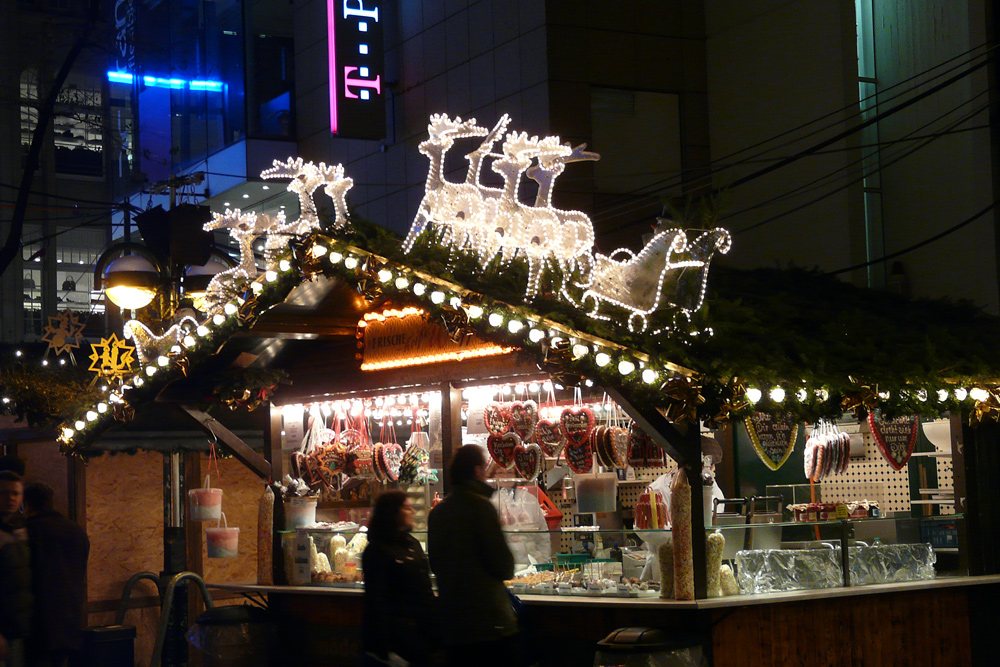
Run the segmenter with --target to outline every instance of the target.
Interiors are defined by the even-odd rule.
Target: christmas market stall
[[[427,511],[450,489],[447,461],[462,444],[479,444],[490,457],[494,499],[519,569],[507,587],[524,602],[523,620],[543,664],[590,664],[596,641],[620,626],[666,627],[719,665],[789,664],[819,656],[828,664],[878,664],[881,656],[906,653],[918,664],[965,664],[990,651],[989,612],[971,612],[997,589],[995,486],[1000,357],[989,344],[1000,332],[1000,323],[966,306],[901,300],[805,271],[731,271],[711,264],[731,249],[730,234],[719,227],[661,220],[639,249],[599,253],[587,214],[553,207],[552,187],[568,163],[598,159],[583,147],[509,131],[507,115],[492,128],[435,114],[420,149],[430,160],[426,193],[404,240],[351,216],[345,201],[352,182],[343,168],[289,158],[261,176],[286,179],[300,198],[300,216],[293,221],[234,210],[214,214],[209,228],[230,230],[244,254],[238,266],[214,278],[207,291],[204,317],[185,317],[158,331],[136,320],[125,325],[139,365],[60,430],[64,453],[86,457],[100,452],[102,431],[136,405],[153,400],[178,406],[259,477],[263,492],[256,535],[226,530],[216,493],[190,476],[182,491],[191,521],[202,521],[209,558],[243,558],[250,540],[258,563],[256,580],[209,580],[216,589],[267,595],[269,606],[291,620],[283,655],[317,664],[355,664],[364,575],[359,565],[372,498],[385,488],[404,489],[421,512],[415,536],[424,543]],[[286,380],[235,388],[232,406],[266,405],[271,413],[262,451],[250,447],[202,407],[213,378],[234,368],[287,374]],[[472,143],[466,180],[447,181],[443,162],[457,142]],[[519,194],[524,175],[538,184],[535,203],[525,204]],[[321,189],[333,203],[325,216],[314,197]],[[483,184],[486,165],[500,178],[499,188]],[[253,263],[258,240],[263,238],[264,270]]]

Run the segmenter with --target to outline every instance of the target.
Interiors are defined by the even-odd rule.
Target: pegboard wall
[[[897,471],[887,462],[880,452],[871,433],[862,430],[865,446],[865,458],[853,457],[845,473],[833,476],[820,483],[821,497],[824,502],[870,500],[877,500],[881,512],[905,512],[910,510],[910,487],[908,469]]]
[[[942,489],[954,489],[953,459],[949,456],[947,457],[936,457],[937,484],[937,488]],[[942,505],[938,507],[938,513],[942,515],[951,514],[955,513],[955,505]]]
[[[618,483],[618,502],[623,509],[632,509],[638,501],[641,494],[645,491],[647,486],[661,476],[677,469],[677,463],[664,454],[665,466],[635,468],[636,479]]]

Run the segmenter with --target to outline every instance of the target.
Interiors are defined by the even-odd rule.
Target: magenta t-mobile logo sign
[[[383,96],[383,0],[327,0],[328,11],[330,113],[331,133],[342,137],[380,139],[385,137],[385,106]]]

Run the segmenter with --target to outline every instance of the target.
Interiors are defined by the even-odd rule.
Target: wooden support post
[[[268,402],[269,417],[268,428],[264,434],[264,455],[271,467],[271,476],[273,481],[279,482],[283,479],[284,473],[282,451],[282,417],[280,408]]]
[[[246,466],[259,477],[266,482],[272,478],[272,468],[270,463],[212,416],[205,412],[190,406],[179,404],[179,408],[199,423],[207,435],[213,435],[233,452],[235,458]]]
[[[462,420],[461,416],[462,390],[449,383],[442,383],[440,387],[441,401],[442,445],[442,465],[443,471],[442,480],[445,493],[451,491],[451,481],[450,464],[455,451],[462,446]]]

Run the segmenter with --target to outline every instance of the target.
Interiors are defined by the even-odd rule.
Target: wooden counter
[[[929,581],[731,597],[697,601],[667,601],[656,598],[629,598],[521,595],[526,623],[544,667],[592,665],[595,643],[616,628],[630,626],[663,627],[701,645],[717,667],[781,667],[798,664],[852,667],[862,665],[962,666],[984,663],[996,648],[996,629],[1000,616],[991,602],[1000,592],[1000,576],[944,577]],[[262,586],[234,583],[212,583],[211,589],[267,594],[271,606],[289,623],[281,635],[287,638],[289,658],[302,658],[312,665],[357,665],[364,591],[357,589],[305,586]]]

